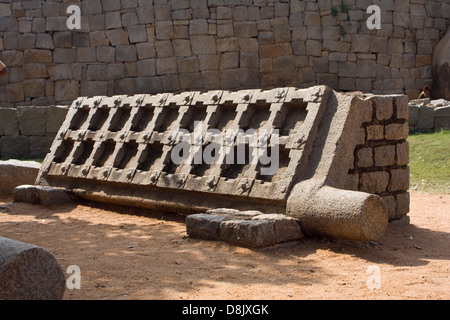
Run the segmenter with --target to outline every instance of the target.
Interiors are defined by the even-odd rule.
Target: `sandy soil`
[[[271,248],[257,250],[232,246],[226,243],[190,239],[186,234],[183,216],[163,213],[151,213],[132,208],[114,208],[101,205],[76,204],[49,208],[24,204],[7,204],[12,200],[8,198],[0,199],[0,235],[44,247],[56,257],[65,271],[69,265],[79,265],[81,272],[81,289],[66,290],[64,299],[174,299],[271,299],[275,300],[300,299],[450,299],[449,271],[450,265],[450,195],[436,195],[413,193],[411,203],[411,225],[390,225],[385,236],[376,243],[366,243],[312,238]],[[380,289],[368,289],[377,273],[373,270],[379,270]]]

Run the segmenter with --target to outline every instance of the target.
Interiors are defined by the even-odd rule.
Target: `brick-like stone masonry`
[[[221,89],[268,88],[283,86],[307,87],[320,84],[329,86],[336,90],[357,90],[379,94],[404,93],[415,99],[419,90],[432,82],[432,50],[450,25],[450,4],[448,0],[389,0],[377,1],[345,0],[349,12],[339,12],[341,1],[334,0],[286,1],[264,0],[157,0],[81,0],[81,30],[68,30],[66,23],[69,16],[66,11],[69,5],[80,3],[76,1],[13,0],[0,3],[0,58],[9,68],[10,76],[0,80],[0,107],[12,107],[25,104],[42,105],[69,104],[79,96],[111,95]],[[380,30],[367,30],[367,7],[372,4],[380,5],[382,12],[382,25]],[[338,8],[338,16],[332,15],[332,7]]]
[[[43,164],[37,180],[38,185],[65,188],[84,199],[187,213],[203,213],[210,209],[227,207],[243,211],[256,210],[264,214],[280,214],[290,216],[298,220],[305,234],[359,240],[371,240],[379,238],[385,231],[388,221],[403,218],[409,210],[408,180],[408,100],[406,96],[367,96],[337,93],[324,85],[307,89],[289,88],[278,88],[266,91],[258,90],[191,92],[171,94],[78,98],[72,105]],[[270,140],[275,129],[279,129],[279,169],[276,174],[267,177],[261,174],[262,164],[232,164],[222,163],[204,164],[184,163],[176,166],[171,160],[171,151],[179,142],[173,132],[183,128],[193,134],[195,121],[203,121],[202,134],[206,135],[208,129],[216,129],[223,133],[228,129],[241,129],[268,130]],[[202,146],[206,148],[210,142],[205,139]],[[233,139],[235,149],[241,143]]]
[[[23,106],[15,108],[0,108],[0,159],[43,159],[49,151],[55,136],[64,121],[68,110],[68,106],[50,106],[46,107],[30,106]]]
[[[351,189],[380,195],[387,205],[390,220],[398,220],[406,216],[409,211],[409,178],[410,174],[409,167],[409,144],[406,140],[409,134],[408,113],[408,99],[404,96],[374,96],[366,99],[370,104],[370,108],[365,116],[359,132],[359,140],[355,149],[354,162],[349,172],[349,177]]]
[[[438,130],[443,129],[450,130],[450,102],[443,100],[442,101],[438,100],[436,101],[437,107],[432,104],[430,99],[423,99],[421,100],[413,100],[409,102],[409,110],[410,118],[409,120],[410,132],[417,130],[421,131],[424,130],[429,130],[433,129]]]

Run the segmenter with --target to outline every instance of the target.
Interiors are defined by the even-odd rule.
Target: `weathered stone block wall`
[[[81,96],[169,92],[205,89],[267,88],[285,86],[307,87],[318,84],[324,84],[338,90],[356,90],[375,93],[405,93],[414,98],[419,94],[418,89],[432,82],[432,50],[450,24],[450,1],[418,0],[288,0],[278,1],[270,0],[81,0],[81,31],[69,31],[66,25],[68,6],[78,2],[27,0],[0,1],[0,42],[1,58],[10,69],[10,76],[0,80],[0,106],[66,104]],[[378,30],[367,30],[367,7],[372,4],[380,5],[382,12],[382,28]],[[341,3],[346,4],[348,10],[341,12]]]
[[[387,207],[390,220],[397,220],[406,216],[409,211],[409,159],[409,144],[406,140],[409,134],[408,116],[409,118],[408,101],[407,96],[372,96],[367,99],[369,106],[358,134],[359,140],[355,149],[353,165],[349,172],[349,188],[378,195],[385,201]]]
[[[4,195],[7,194],[9,195],[13,193],[13,189],[21,185],[33,185],[35,182],[39,172],[41,165],[40,163],[33,161],[8,160],[6,161],[0,161],[0,194]]]
[[[409,108],[410,118],[409,120],[410,132],[416,130],[420,131],[433,130],[431,129],[440,130],[450,130],[450,106],[443,106],[435,108],[431,105],[426,105],[430,102],[428,98],[424,100],[415,100],[418,101],[422,101],[421,103],[417,104],[413,101],[410,102]]]
[[[52,106],[48,107],[30,106],[20,106],[16,108],[0,108],[0,159],[43,159],[49,151],[55,136],[64,120],[68,110],[68,106]]]

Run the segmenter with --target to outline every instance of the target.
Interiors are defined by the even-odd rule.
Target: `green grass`
[[[442,131],[423,133],[413,133],[409,136],[408,140],[410,144],[410,169],[411,177],[410,182],[411,186],[411,190],[415,190],[436,193],[450,193],[450,130],[440,130]]]

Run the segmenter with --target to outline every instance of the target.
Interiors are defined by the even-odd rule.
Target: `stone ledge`
[[[32,184],[35,182],[38,175],[41,164],[37,162],[31,161],[9,160],[7,161],[0,161],[0,192],[4,194],[12,194],[14,188],[20,185]]]
[[[187,232],[190,237],[199,239],[210,240],[219,240],[228,242],[237,245],[249,247],[268,247],[280,243],[302,239],[303,235],[299,224],[296,219],[280,214],[264,214],[258,211],[241,211],[230,209],[221,208],[217,209],[209,210],[205,213],[189,215],[186,219]]]
[[[424,99],[420,100],[413,100],[409,102],[409,122],[410,132],[416,130],[429,130],[433,129],[437,130],[442,129],[450,129],[450,102],[443,99],[437,100]]]
[[[41,247],[6,238],[0,237],[0,300],[62,300],[65,290],[65,276],[60,264],[52,254]]]

